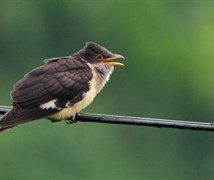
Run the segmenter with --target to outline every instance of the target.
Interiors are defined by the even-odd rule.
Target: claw
[[[75,119],[78,114],[77,112],[76,114],[72,116],[72,118],[67,120],[66,123],[68,124],[72,124],[77,122]]]

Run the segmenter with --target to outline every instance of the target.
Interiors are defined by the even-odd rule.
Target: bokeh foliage
[[[125,56],[125,67],[116,68],[111,80],[95,100],[92,105],[82,112],[87,112],[176,119],[199,121],[214,121],[214,53],[213,49],[214,37],[213,9],[214,5],[212,1],[171,1],[165,0],[133,1],[37,1],[1,0],[0,6],[0,105],[10,105],[9,93],[14,83],[30,70],[42,64],[42,59],[67,55],[75,52],[81,48],[85,42],[91,40],[103,45],[112,51]],[[63,123],[57,123],[53,124],[46,120],[42,120],[23,125],[0,135],[0,179],[40,179],[44,178],[53,179],[212,179],[214,162],[214,141],[212,133],[127,126],[86,123],[80,123],[70,126]]]

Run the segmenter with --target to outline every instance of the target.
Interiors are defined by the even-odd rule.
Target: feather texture
[[[72,55],[64,57],[54,58],[44,60],[44,65],[41,66],[31,71],[15,84],[11,93],[11,97],[13,105],[13,109],[3,116],[0,121],[0,131],[2,131],[26,122],[32,121],[37,119],[49,117],[57,120],[66,118],[72,116],[90,104],[103,87],[108,80],[113,70],[113,65],[119,65],[116,62],[106,63],[111,59],[119,58],[123,56],[112,53],[103,47],[93,42],[88,42],[82,50]],[[101,59],[97,57],[101,55]]]
[[[2,117],[0,124],[0,129],[4,130],[11,127],[30,121],[37,119],[46,117],[58,112],[65,107],[68,102],[72,105],[82,99],[83,94],[89,90],[89,82],[92,78],[92,73],[88,65],[84,63],[79,59],[75,56],[71,56],[64,58],[56,58],[52,60],[49,60],[42,66],[33,70],[27,74],[19,81],[15,84],[13,89],[11,93],[12,100],[14,106],[12,110]],[[56,104],[56,108],[53,108],[53,104],[50,108],[41,109],[41,105],[53,100],[56,99],[55,106]]]

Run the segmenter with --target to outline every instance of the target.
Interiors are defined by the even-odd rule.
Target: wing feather
[[[24,108],[31,108],[40,106],[42,104],[57,98],[58,103],[71,100],[78,99],[77,96],[79,96],[83,93],[80,92],[86,92],[89,90],[89,86],[88,82],[92,79],[92,74],[88,65],[75,57],[70,56],[70,57],[56,59],[49,61],[47,61],[44,65],[37,68],[25,75],[24,78],[17,82],[12,90],[11,95],[13,102]],[[81,73],[86,75],[80,75]]]

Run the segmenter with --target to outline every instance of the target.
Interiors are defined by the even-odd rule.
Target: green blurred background
[[[1,0],[0,6],[0,105],[10,105],[9,93],[14,83],[30,70],[42,64],[43,59],[68,55],[78,51],[89,40],[102,44],[110,50],[125,56],[125,67],[117,67],[110,81],[90,106],[82,111],[85,112],[176,119],[209,122],[214,120],[214,49],[214,24],[213,20],[214,12],[214,1],[178,1],[174,0],[128,1],[70,1],[66,0],[56,1],[35,1]],[[214,163],[214,134],[206,132],[131,126],[88,123],[78,123],[74,125],[67,125],[63,123],[51,123],[46,120],[29,123],[15,128],[0,135],[0,179],[107,179],[212,179]]]

